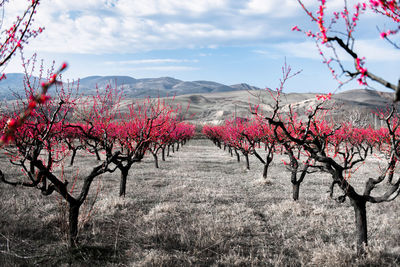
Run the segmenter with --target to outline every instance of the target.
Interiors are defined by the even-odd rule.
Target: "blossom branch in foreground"
[[[18,127],[20,127],[31,114],[38,104],[42,104],[46,102],[50,97],[46,95],[49,88],[53,85],[57,83],[56,79],[59,74],[67,68],[67,64],[63,63],[60,69],[54,74],[53,74],[48,82],[43,82],[41,85],[42,89],[40,93],[35,96],[30,96],[29,103],[24,111],[20,113],[20,115],[16,118],[8,120],[3,131],[3,135],[0,138],[0,148],[10,142],[13,138],[14,134]]]

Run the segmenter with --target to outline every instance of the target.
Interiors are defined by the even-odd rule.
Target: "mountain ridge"
[[[250,85],[244,83],[230,86],[212,81],[201,80],[193,81],[184,81],[172,77],[146,78],[135,78],[128,76],[111,75],[105,76],[93,75],[95,76],[89,76],[79,79],[79,91],[85,95],[91,95],[96,93],[97,89],[101,90],[109,86],[114,87],[123,88],[126,97],[134,98],[157,97],[164,97],[170,95],[180,95],[202,93],[224,92],[242,90],[260,90],[260,88]],[[0,82],[0,99],[10,100],[15,99],[14,93],[22,95],[24,91],[23,82],[25,75],[21,73],[8,73],[6,79]],[[36,76],[32,79],[38,79]]]
[[[232,116],[245,117],[251,116],[250,107],[259,106],[261,111],[269,112],[274,103],[274,99],[269,92],[244,83],[233,85],[225,85],[217,82],[200,80],[194,81],[184,81],[170,77],[136,79],[129,76],[88,76],[80,80],[79,91],[84,95],[91,95],[97,92],[96,85],[100,91],[107,85],[122,87],[124,91],[124,107],[130,104],[136,98],[166,98],[183,107],[189,106],[186,119],[198,123],[210,122],[219,123]],[[376,112],[387,109],[393,102],[393,93],[366,89],[354,89],[339,92],[333,95],[330,102],[333,107],[331,113],[338,118],[355,117],[361,118],[365,121],[376,122]],[[281,94],[282,106],[286,111],[290,108],[300,114],[305,114],[308,109],[317,102],[316,93],[304,93],[293,92]],[[7,79],[0,82],[0,99],[5,100],[15,99],[14,92],[24,97],[23,82],[24,74],[13,74],[7,74]],[[34,84],[39,84],[37,79]],[[50,94],[55,91],[50,89]]]

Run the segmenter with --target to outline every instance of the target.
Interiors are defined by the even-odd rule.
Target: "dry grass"
[[[151,156],[134,166],[129,175],[126,198],[118,198],[119,173],[108,174],[96,180],[92,187],[88,202],[81,218],[86,220],[79,233],[81,248],[68,252],[65,228],[65,207],[56,195],[48,197],[41,196],[39,191],[25,188],[14,188],[0,183],[0,266],[40,265],[63,266],[193,266],[372,266],[395,266],[400,264],[400,219],[398,215],[400,201],[368,206],[370,244],[368,256],[358,260],[355,255],[354,224],[353,210],[349,203],[339,204],[328,198],[329,177],[325,174],[315,173],[306,178],[300,192],[300,202],[291,201],[291,188],[288,171],[282,169],[281,156],[277,156],[272,165],[268,185],[261,180],[262,167],[255,159],[251,159],[251,170],[247,171],[243,163],[239,163],[225,151],[217,149],[207,140],[194,140],[160,164],[161,169],[154,169]],[[79,175],[83,175],[96,162],[92,156],[80,155],[75,168],[66,168],[66,177],[73,177],[79,167]],[[354,180],[371,175],[378,162],[370,161],[351,176]],[[10,168],[2,156],[1,169],[9,175],[20,174],[18,170]],[[100,191],[92,211],[87,215],[99,187]]]

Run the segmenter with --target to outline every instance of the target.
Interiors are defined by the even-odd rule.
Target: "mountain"
[[[8,100],[15,99],[15,95],[13,94],[17,94],[24,95],[24,74],[16,73],[8,73],[10,74],[6,74],[6,79],[1,80],[0,83],[0,100]]]
[[[259,110],[267,114],[271,111],[274,100],[270,93],[253,86],[246,84],[226,85],[210,81],[184,81],[169,77],[138,79],[127,76],[90,76],[79,80],[79,92],[85,95],[95,94],[98,87],[101,92],[108,85],[122,87],[125,95],[125,102],[122,106],[127,107],[133,98],[161,97],[175,105],[180,104],[185,111],[188,106],[185,118],[195,123],[221,123],[226,119],[234,116],[243,118],[251,116],[250,107],[258,106]],[[364,89],[341,91],[333,95],[329,103],[330,109],[329,113],[333,119],[340,121],[344,119],[351,120],[359,124],[380,123],[375,114],[379,110],[384,110],[392,103],[393,93]],[[308,109],[317,103],[316,93],[286,93],[281,96],[283,110],[287,112],[290,108],[304,118]],[[0,81],[0,100],[8,100],[15,99],[14,92],[24,96],[23,83],[24,75],[12,73],[6,75],[7,79]],[[32,77],[36,84],[39,79]],[[51,94],[55,90],[49,90]]]
[[[80,88],[91,89],[95,89],[96,87],[103,88],[108,85],[113,85],[117,84],[118,86],[122,85],[131,84],[136,82],[136,79],[133,78],[128,76],[88,76],[90,77],[86,77],[79,80]]]
[[[183,81],[171,77],[149,78],[137,79],[127,76],[89,76],[79,80],[79,92],[88,95],[95,94],[98,88],[100,91],[105,89],[107,86],[123,88],[126,97],[132,98],[161,97],[177,95],[223,92],[242,90],[256,90],[259,88],[245,84],[243,84],[230,86],[210,81]],[[0,99],[14,99],[13,92],[23,93],[23,74],[16,74],[7,74],[7,79],[0,82]]]
[[[231,85],[230,87],[234,88],[238,90],[259,90],[259,88],[252,86],[249,85],[245,83],[241,83],[239,84]]]
[[[174,105],[180,105],[186,110],[185,119],[193,123],[200,124],[208,123],[215,124],[223,123],[224,120],[235,117],[247,118],[252,116],[250,109],[258,106],[259,110],[265,114],[270,114],[274,105],[275,101],[269,92],[262,90],[245,90],[237,90],[237,91],[194,94],[181,95],[174,97],[167,97],[167,101]],[[371,124],[378,127],[384,124],[375,115],[378,110],[384,110],[393,102],[393,93],[383,92],[364,89],[357,89],[337,93],[327,102],[327,106],[330,110],[328,116],[339,122],[344,120],[348,120],[359,126],[364,126]],[[288,111],[290,107],[294,112],[298,113],[300,118],[306,119],[306,113],[309,108],[316,105],[318,101],[315,93],[287,93],[281,95],[281,104],[284,111]],[[128,99],[127,103],[132,101]]]
[[[96,86],[100,89],[104,89],[108,84],[115,88],[115,85],[122,88],[126,97],[133,98],[159,97],[174,96],[192,94],[212,93],[242,90],[245,88],[259,89],[255,87],[243,83],[243,87],[237,86],[229,86],[215,82],[209,81],[183,81],[171,77],[149,78],[137,79],[127,76],[90,76],[80,80],[80,85],[79,90],[84,94],[93,94],[96,90]]]

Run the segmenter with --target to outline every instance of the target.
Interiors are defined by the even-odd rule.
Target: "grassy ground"
[[[288,172],[281,165],[282,156],[277,156],[274,160],[267,185],[261,178],[262,166],[251,157],[251,170],[247,172],[243,162],[239,163],[225,151],[217,149],[209,140],[194,140],[160,164],[161,169],[154,169],[151,156],[135,165],[130,172],[125,199],[118,197],[119,173],[107,174],[94,182],[88,200],[81,213],[80,248],[72,251],[67,250],[66,221],[66,206],[55,194],[49,197],[42,196],[39,191],[29,188],[16,188],[0,183],[0,266],[26,265],[55,266],[262,266],[400,266],[400,235],[399,198],[392,203],[369,204],[368,212],[370,246],[366,257],[358,260],[355,254],[354,217],[353,210],[349,203],[338,204],[328,197],[329,175],[318,173],[309,175],[302,186],[298,203],[291,200],[291,186]],[[65,167],[65,177],[70,180],[89,171],[88,167],[96,163],[93,156],[81,154],[74,168]],[[367,162],[350,178],[356,181],[371,174],[380,162],[372,160]],[[21,171],[9,167],[3,155],[0,166],[3,171],[10,176]]]

